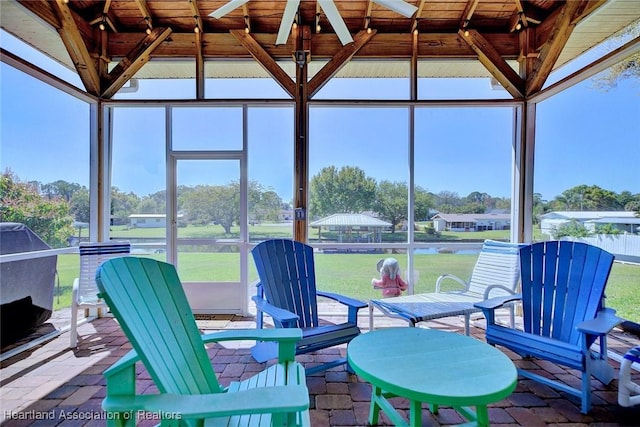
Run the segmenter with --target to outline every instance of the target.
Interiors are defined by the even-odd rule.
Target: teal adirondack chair
[[[263,313],[271,316],[277,328],[302,328],[303,338],[297,343],[296,354],[304,354],[349,342],[361,332],[357,324],[357,314],[359,309],[367,307],[366,303],[338,294],[320,291],[316,287],[315,266],[312,246],[288,239],[271,239],[258,244],[252,251],[253,256],[260,281],[257,295],[253,298],[257,308],[257,329],[263,328]],[[347,315],[346,321],[338,324],[322,323],[318,313],[317,297],[327,298],[338,302],[344,307]],[[259,342],[252,349],[252,354],[255,360],[262,362],[274,357],[277,353],[271,343]],[[347,363],[346,357],[341,357],[306,369],[307,375]]]
[[[304,370],[295,360],[295,346],[301,335],[300,329],[274,330],[232,330],[204,335],[200,334],[176,271],[173,265],[146,258],[124,257],[106,261],[95,274],[101,298],[105,300],[133,346],[133,350],[106,371],[107,393],[103,401],[109,425],[135,425],[137,412],[146,410],[147,416],[160,416],[162,425],[271,426],[309,426],[310,422],[308,410],[309,399]],[[226,388],[219,384],[205,348],[205,344],[230,340],[273,340],[279,344],[279,360],[249,379],[232,383]],[[159,390],[158,394],[136,394],[136,360],[142,362]]]
[[[581,411],[586,414],[591,408],[591,375],[606,385],[613,379],[613,369],[607,362],[606,336],[612,328],[622,321],[612,309],[604,308],[604,291],[614,259],[613,255],[599,248],[583,243],[567,241],[550,241],[531,244],[520,249],[521,277],[522,293],[516,297],[509,296],[493,298],[474,305],[482,309],[487,320],[486,340],[489,344],[502,346],[510,349],[522,356],[546,360],[578,370],[582,375],[582,383],[579,389],[554,379],[547,378],[525,369],[517,369],[520,375],[581,398]],[[494,310],[506,302],[521,299],[523,315],[523,330],[512,329],[495,323]],[[598,339],[600,344],[596,352],[590,348]]]

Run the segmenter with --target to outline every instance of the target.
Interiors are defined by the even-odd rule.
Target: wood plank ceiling
[[[541,89],[576,25],[603,4],[606,0],[405,0],[418,8],[413,16],[407,18],[371,0],[333,0],[354,41],[343,47],[317,1],[301,0],[294,28],[286,44],[277,46],[275,42],[287,1],[250,0],[218,20],[208,15],[229,1],[178,0],[17,0],[20,4],[57,30],[87,91],[101,98],[109,99],[151,59],[196,59],[194,73],[200,98],[204,92],[204,61],[254,58],[294,99],[298,96],[295,83],[276,62],[285,59],[297,60],[303,66],[316,59],[328,61],[308,82],[308,97],[312,96],[351,59],[409,59],[414,64],[421,58],[468,58],[480,61],[493,77],[516,99],[525,98]],[[517,60],[521,68],[516,71],[508,64],[507,60]]]

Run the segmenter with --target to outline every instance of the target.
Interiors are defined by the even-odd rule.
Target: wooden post
[[[309,151],[308,138],[308,86],[307,82],[308,72],[308,62],[310,51],[310,26],[300,26],[294,31],[295,45],[294,59],[296,63],[295,123],[294,160],[294,181],[295,185],[294,192],[294,239],[301,242],[306,243],[308,238],[307,228],[308,206],[308,155]]]

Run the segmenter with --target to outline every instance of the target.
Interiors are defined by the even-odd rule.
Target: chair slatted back
[[[159,390],[163,393],[188,394],[199,394],[220,392],[221,388],[212,367],[178,275],[173,265],[152,259],[133,257],[123,257],[107,261],[98,270],[96,278],[101,294],[120,324]]]
[[[580,333],[576,329],[576,325],[583,320],[592,319],[603,305],[604,292],[614,259],[613,255],[597,247],[580,242],[562,241],[537,242],[520,250],[521,263],[524,331],[541,336],[552,338],[575,345],[579,342]]]
[[[511,243],[489,240],[485,240],[473,270],[469,283],[469,293],[477,294],[482,297],[487,287],[491,285],[501,285],[515,291],[520,275],[519,249],[524,244]],[[498,290],[496,293],[492,293],[491,297],[502,295]]]
[[[112,258],[130,254],[130,242],[109,241],[111,242],[81,243],[79,246],[80,266],[78,286],[78,299],[80,304],[87,303],[95,303],[99,301],[98,295],[98,290],[95,280],[95,275],[99,266],[105,261]]]
[[[299,316],[297,327],[304,328],[319,327],[315,276],[313,248],[303,243],[287,239],[274,239],[262,242],[255,247],[252,252],[260,281],[266,300],[273,305],[290,311]]]

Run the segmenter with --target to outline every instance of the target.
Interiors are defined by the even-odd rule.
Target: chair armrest
[[[125,396],[119,395],[106,397],[103,401],[102,406],[105,411],[114,412],[145,411],[161,414],[166,418],[174,417],[174,419],[219,417],[244,414],[300,412],[307,410],[309,405],[308,389],[302,385],[292,385],[290,386],[260,387],[236,392],[193,395],[183,395],[169,394]]]
[[[302,339],[302,330],[298,328],[273,328],[269,329],[234,329],[215,332],[201,335],[204,343],[221,342],[225,341],[246,340],[268,341],[281,342],[291,342],[295,343]]]
[[[611,308],[604,308],[598,312],[595,318],[581,322],[576,327],[580,332],[591,335],[604,335],[611,331],[616,326],[624,320],[617,316],[615,310]]]
[[[125,371],[135,365],[140,359],[135,350],[130,350],[110,367],[104,371],[104,376],[107,377],[112,376]]]
[[[201,335],[204,344],[216,342],[239,340],[253,340],[297,343],[302,337],[302,331],[298,328],[280,328],[276,329],[238,329],[221,331]],[[104,376],[110,377],[128,369],[140,360],[135,350],[130,350],[104,372]]]
[[[464,287],[464,291],[467,291],[469,287],[469,283],[468,283],[462,279],[455,275],[451,274],[446,274],[439,276],[436,281],[435,290],[436,293],[442,292],[440,290],[441,282],[447,279],[454,280],[452,281],[456,282]]]
[[[506,292],[510,295],[515,295],[516,293],[514,290],[508,287],[507,286],[494,284],[495,285],[489,285],[485,290],[483,298],[486,299],[484,300],[489,299],[491,293],[495,290],[501,290]]]
[[[294,313],[284,309],[274,306],[269,303],[264,299],[258,296],[253,296],[252,299],[255,303],[258,310],[263,312],[267,314],[277,321],[283,324],[284,327],[293,327],[298,320],[299,320],[299,316]]]
[[[203,342],[206,343],[226,341],[248,340],[263,341],[277,342],[277,358],[279,362],[294,362],[298,342],[302,339],[302,330],[298,328],[272,328],[270,329],[238,329],[221,331],[202,335]]]
[[[510,302],[520,300],[521,298],[521,294],[512,294],[514,295],[509,295],[492,298],[488,299],[478,302],[474,303],[474,307],[482,309],[484,311],[492,311]]]
[[[317,291],[317,296],[332,299],[338,302],[351,307],[358,309],[368,307],[368,304],[359,300],[355,299],[339,294],[321,291]]]

